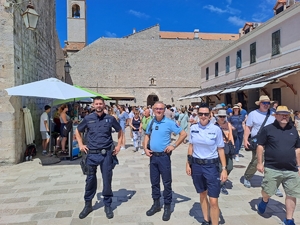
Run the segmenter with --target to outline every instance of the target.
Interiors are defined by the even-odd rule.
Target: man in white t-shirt
[[[199,121],[198,113],[198,109],[194,109],[192,112],[191,116],[189,117],[189,121],[191,125],[194,124],[198,123]]]
[[[259,100],[254,103],[259,106],[259,108],[249,113],[246,123],[246,125],[244,135],[244,145],[247,149],[249,145],[248,138],[251,133],[251,137],[254,137],[259,131],[268,113],[268,111],[271,115],[270,109],[269,111],[270,105],[273,101],[270,101],[269,97],[265,95],[261,95],[263,96],[260,96]],[[252,187],[251,186],[250,179],[253,177],[257,170],[257,161],[256,150],[252,152],[252,158],[244,174],[244,186],[248,188]],[[269,116],[264,126],[268,125],[274,122],[275,118],[274,116]],[[282,194],[278,188],[276,195],[282,197]]]
[[[47,154],[47,146],[49,142],[50,138],[50,132],[49,127],[50,127],[49,123],[49,119],[48,114],[50,112],[51,108],[49,105],[47,105],[44,107],[45,111],[42,114],[40,118],[40,130],[42,138],[42,146],[43,150],[42,154],[45,155]]]

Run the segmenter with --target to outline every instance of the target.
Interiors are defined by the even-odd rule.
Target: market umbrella
[[[8,93],[8,95],[20,96],[35,97],[55,99],[66,99],[82,97],[95,97],[95,94],[90,93],[63,82],[62,81],[55,78],[50,78],[42,80],[33,82],[5,89]],[[50,139],[49,150],[51,149],[51,137]],[[51,131],[51,125],[50,127],[50,133]]]
[[[70,99],[64,100],[58,99],[53,101],[53,106],[55,106],[63,104],[70,102],[74,102],[75,100],[75,102],[86,103],[92,103],[93,101],[93,99],[91,98],[76,98],[74,99]]]
[[[8,93],[8,95],[22,96],[35,97],[47,98],[56,99],[69,99],[81,97],[95,97],[96,95],[68,84],[63,82],[62,81],[55,78],[49,78],[47,79],[38,81],[10,88],[5,89]]]
[[[105,100],[111,100],[111,98],[105,95],[101,94],[98,93],[87,88],[82,87],[78,85],[74,85],[74,87],[79,88],[77,89],[83,90],[90,93],[96,95],[94,96],[99,96],[103,98]]]

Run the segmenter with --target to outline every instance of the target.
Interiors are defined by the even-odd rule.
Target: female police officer
[[[200,202],[204,218],[202,225],[218,225],[219,213],[218,199],[220,192],[220,181],[225,182],[227,178],[226,161],[223,147],[225,146],[220,128],[210,122],[209,117],[210,111],[207,105],[201,105],[198,112],[200,122],[191,126],[190,131],[190,136],[188,152],[188,160],[186,166],[186,171],[189,176],[192,176],[193,182],[197,193],[200,193]],[[221,162],[222,168],[221,177],[219,173],[219,159]],[[209,197],[209,203],[208,201],[207,194]],[[210,210],[208,209],[210,204]],[[209,222],[211,218],[211,223]]]
[[[111,188],[113,163],[112,155],[117,155],[120,150],[122,134],[121,127],[114,117],[104,113],[105,105],[103,98],[99,97],[95,97],[93,103],[95,112],[85,116],[81,123],[78,126],[76,132],[76,137],[81,151],[87,153],[86,162],[86,171],[87,175],[86,180],[85,193],[84,197],[85,201],[85,206],[79,216],[80,220],[84,218],[92,211],[92,199],[96,193],[97,185],[97,179],[96,175],[97,167],[99,164],[102,173],[103,187],[102,194],[104,197],[104,210],[108,219],[113,218],[113,213],[110,205],[111,205],[113,193]],[[111,133],[112,127],[118,132],[118,143],[116,147],[114,147]],[[87,145],[83,145],[82,136],[79,134],[87,129],[86,137],[87,141]]]

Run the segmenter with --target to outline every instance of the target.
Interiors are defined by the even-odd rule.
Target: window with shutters
[[[215,77],[219,76],[218,75],[218,66],[219,68],[218,63],[217,61],[215,64]]]
[[[226,73],[229,73],[230,71],[230,56],[227,56],[226,59]]]
[[[273,33],[272,34],[272,56],[279,54],[280,54],[280,30],[277,31]]]
[[[257,62],[256,61],[256,42],[255,42],[251,44],[250,45],[250,64]]]
[[[238,52],[237,50],[236,67],[237,69],[241,68],[242,64],[242,52],[240,49]]]
[[[206,80],[209,80],[209,67],[207,67],[206,70]]]

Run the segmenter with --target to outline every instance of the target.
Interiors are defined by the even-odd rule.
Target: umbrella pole
[[[50,134],[49,147],[49,153],[51,156],[51,152],[52,138],[52,120],[53,122],[52,114],[53,100],[52,98],[51,101],[51,107],[50,114],[49,129]]]

